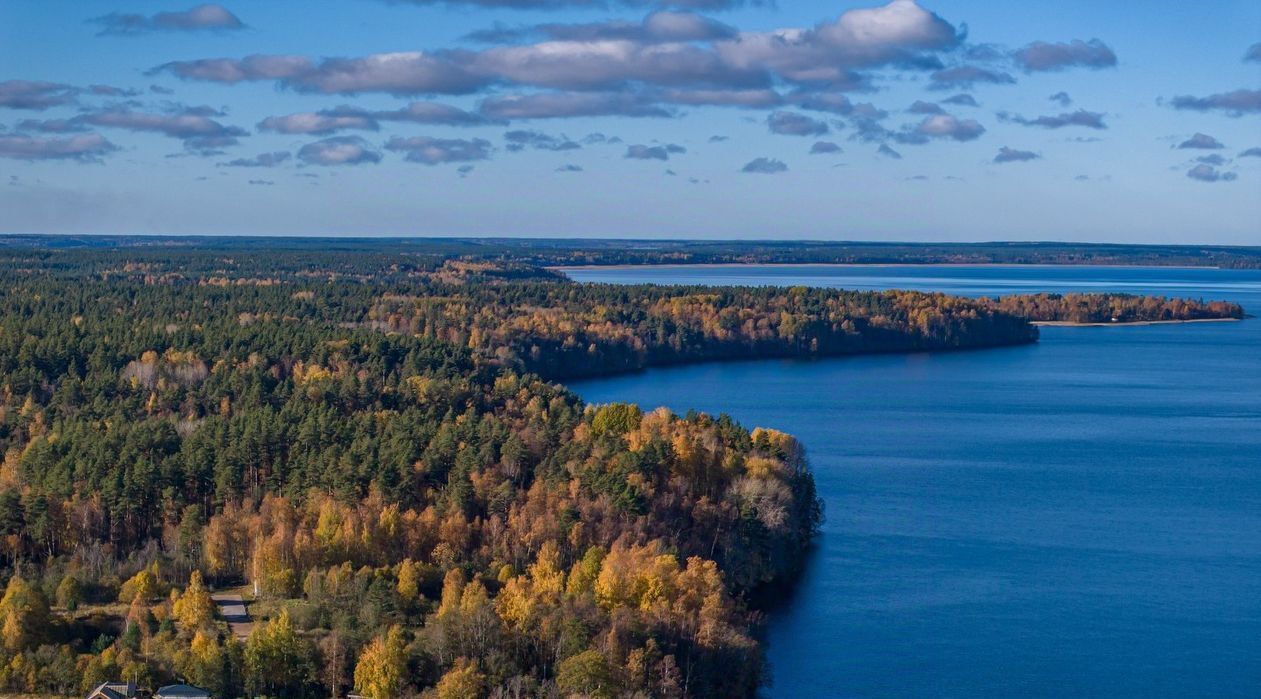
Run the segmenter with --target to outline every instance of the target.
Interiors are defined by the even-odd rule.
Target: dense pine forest
[[[774,428],[747,429],[725,417],[625,405],[588,405],[555,381],[689,361],[962,349],[1036,342],[1033,320],[1150,320],[1242,316],[1237,305],[1132,297],[1014,297],[990,302],[911,292],[579,285],[541,267],[529,256],[458,254],[439,245],[356,250],[278,242],[271,251],[243,245],[82,248],[11,247],[0,253],[0,576],[0,691],[74,695],[108,680],[134,680],[147,687],[183,679],[222,696],[513,697],[751,697],[770,675],[762,660],[756,592],[793,581],[823,516],[802,444]],[[210,590],[238,588],[251,600],[252,630],[238,635],[216,616]]]

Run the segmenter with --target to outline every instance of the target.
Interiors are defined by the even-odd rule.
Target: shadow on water
[[[748,599],[750,606],[757,611],[760,616],[754,635],[762,647],[763,661],[763,687],[758,693],[759,699],[763,699],[768,696],[766,692],[774,686],[775,668],[769,655],[767,645],[769,624],[773,616],[780,614],[793,607],[805,587],[804,582],[810,577],[819,573],[819,560],[822,555],[826,534],[820,531],[807,548],[801,559],[801,564],[789,575],[777,581],[760,586],[750,593]]]

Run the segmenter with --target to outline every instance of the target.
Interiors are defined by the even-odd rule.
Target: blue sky
[[[1261,244],[1261,2],[1170,2],[898,0],[888,4],[806,2],[529,0],[240,2],[196,6],[166,2],[1,0],[0,22],[0,232],[342,235],[484,235],[907,240],[1060,240]]]

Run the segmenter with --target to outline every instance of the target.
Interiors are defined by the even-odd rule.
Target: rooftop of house
[[[186,684],[176,684],[174,685],[169,685],[159,688],[154,694],[154,699],[207,699],[211,694],[206,690]]]
[[[137,690],[134,683],[124,682],[104,682],[96,687],[88,696],[88,699],[131,699],[136,696]]]

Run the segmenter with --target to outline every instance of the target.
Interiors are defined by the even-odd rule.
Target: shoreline
[[[1083,322],[1061,321],[1029,321],[1033,326],[1062,327],[1118,327],[1173,324],[1214,322],[1236,322],[1243,319],[1237,318],[1201,318],[1197,319],[1159,320],[1116,322]]]
[[[670,262],[666,263],[559,265],[547,265],[542,268],[552,271],[562,272],[566,270],[586,271],[605,270],[629,270],[645,268],[729,268],[752,267],[861,267],[882,268],[905,267],[993,267],[1016,268],[1059,268],[1074,267],[1083,268],[1146,269],[1223,270],[1221,266],[1209,265],[1141,265],[1073,263],[1060,264],[1054,263],[1005,263],[983,262],[968,263],[934,262],[917,263],[913,262],[872,263],[854,262],[737,262],[703,263]]]

